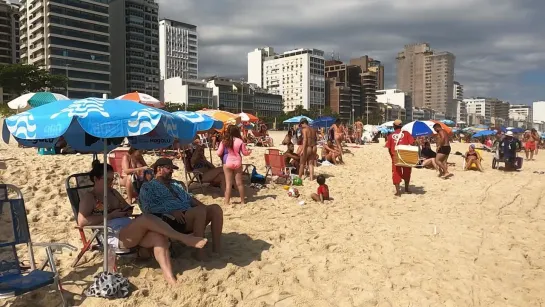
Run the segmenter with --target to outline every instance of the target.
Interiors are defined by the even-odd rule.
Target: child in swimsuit
[[[221,142],[217,151],[217,155],[222,159],[226,184],[224,204],[229,205],[230,201],[231,193],[233,182],[237,182],[236,183],[241,199],[241,204],[245,204],[244,195],[244,188],[242,180],[242,155],[246,156],[251,154],[251,150],[246,149],[246,145],[242,140],[240,131],[237,126],[231,124],[227,129],[222,142]]]
[[[329,192],[329,188],[328,187],[325,183],[325,176],[320,174],[317,178],[317,182],[319,185],[318,190],[317,188],[317,193],[313,193],[312,192],[311,197],[314,201],[324,203],[325,200],[330,200]]]

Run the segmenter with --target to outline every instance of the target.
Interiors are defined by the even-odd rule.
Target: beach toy
[[[284,188],[283,189],[287,191],[290,189],[290,186],[286,185],[282,187]]]
[[[298,196],[299,198],[299,193],[298,189],[297,189],[293,187],[291,187],[288,191],[288,196],[297,198]]]
[[[302,179],[298,177],[294,177],[292,181],[292,184],[296,186],[302,186],[302,184],[303,186]]]

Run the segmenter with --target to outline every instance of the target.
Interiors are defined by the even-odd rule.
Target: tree
[[[26,92],[36,92],[48,90],[51,91],[55,91],[66,90],[68,83],[68,79],[63,75],[54,75],[43,69],[35,65],[17,64],[12,64],[8,65],[0,66],[0,84],[3,88],[3,91],[12,94],[19,96]]]

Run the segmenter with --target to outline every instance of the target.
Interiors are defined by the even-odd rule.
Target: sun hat
[[[153,168],[155,171],[158,167],[169,166],[175,170],[179,169],[179,167],[175,165],[174,164],[172,160],[168,158],[160,158],[150,167]]]
[[[514,135],[512,131],[507,131],[505,135],[508,136],[513,136]]]
[[[402,121],[400,119],[396,119],[393,123],[393,125],[397,126],[401,126],[402,125]]]

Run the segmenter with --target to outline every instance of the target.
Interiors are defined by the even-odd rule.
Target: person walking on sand
[[[308,120],[303,118],[300,123],[302,130],[303,141],[300,161],[299,172],[298,174],[301,179],[305,171],[305,166],[308,165],[309,169],[310,176],[310,180],[314,180],[314,167],[316,162],[317,156],[317,138],[316,131],[309,127]]]
[[[406,131],[401,131],[402,125],[402,121],[398,119],[394,121],[394,132],[388,135],[385,147],[387,148],[391,158],[392,166],[392,177],[393,183],[395,187],[395,196],[401,196],[400,185],[402,178],[405,186],[405,193],[411,194],[409,187],[411,176],[412,169],[410,167],[396,166],[394,158],[397,153],[396,150],[396,145],[412,145],[415,141],[411,134]]]
[[[448,158],[451,152],[451,147],[449,141],[448,133],[443,129],[439,123],[436,123],[432,128],[437,132],[436,139],[436,146],[437,150],[436,163],[439,169],[440,177],[447,178],[453,176],[448,171]]]
[[[360,145],[362,144],[363,128],[363,123],[362,123],[360,118],[358,118],[354,125],[355,134],[356,144]]]

